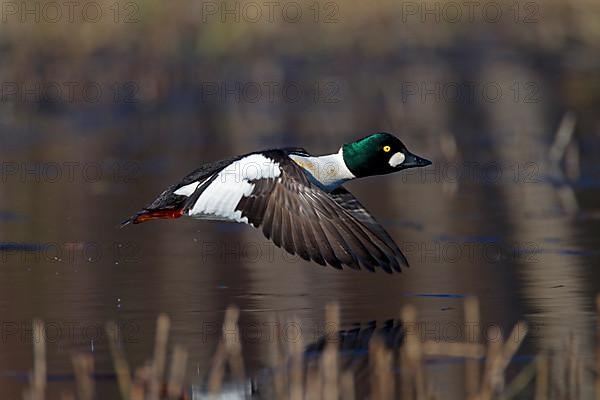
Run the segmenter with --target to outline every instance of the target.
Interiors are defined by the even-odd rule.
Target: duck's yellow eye
[[[391,148],[389,145],[387,145],[383,147],[383,151],[386,152],[390,152]]]

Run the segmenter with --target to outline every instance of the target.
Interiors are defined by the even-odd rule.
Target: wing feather
[[[262,227],[263,234],[275,244],[292,254],[297,254],[304,259],[314,261],[320,264],[327,264],[339,269],[344,265],[354,269],[367,269],[372,271],[379,268],[387,272],[400,271],[400,264],[407,265],[405,258],[387,233],[352,195],[344,189],[338,189],[331,193],[327,193],[311,182],[300,167],[283,151],[270,151],[262,154],[280,166],[281,174],[276,178],[265,178],[249,181],[255,186],[250,194],[241,200],[236,208],[255,227]]]
[[[336,189],[331,193],[331,197],[341,206],[351,212],[353,216],[372,232],[390,248],[393,250],[397,258],[399,258],[404,266],[409,267],[408,261],[389,234],[375,219],[357,199],[348,191],[345,188],[341,187]]]

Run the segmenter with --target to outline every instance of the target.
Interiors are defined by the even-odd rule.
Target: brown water
[[[240,307],[244,356],[251,372],[269,364],[269,346],[276,314],[299,317],[304,343],[312,342],[323,333],[323,312],[326,302],[339,301],[343,325],[398,317],[402,305],[415,304],[428,339],[453,341],[467,339],[462,307],[465,294],[479,297],[484,328],[499,327],[505,334],[521,318],[531,323],[531,334],[522,352],[527,355],[544,346],[561,346],[572,331],[586,354],[592,354],[593,298],[600,288],[597,269],[598,255],[597,186],[585,182],[573,188],[580,210],[567,214],[556,187],[550,184],[541,164],[524,166],[530,159],[517,160],[518,168],[496,155],[502,179],[479,176],[491,164],[482,162],[475,145],[461,150],[463,160],[445,160],[426,134],[400,134],[411,149],[435,162],[430,171],[370,178],[347,185],[401,245],[413,266],[398,275],[326,268],[284,254],[247,226],[189,220],[159,221],[118,230],[118,222],[148,202],[162,189],[202,163],[269,145],[246,135],[236,143],[224,144],[216,137],[203,132],[184,116],[182,124],[191,123],[190,134],[174,134],[177,122],[149,115],[141,119],[129,118],[95,126],[78,126],[48,117],[34,122],[10,145],[11,132],[4,132],[2,211],[2,267],[0,271],[0,312],[2,316],[2,340],[0,344],[0,375],[5,398],[18,398],[32,360],[30,322],[41,317],[47,325],[49,372],[57,381],[71,374],[70,355],[75,351],[93,353],[99,375],[113,373],[103,324],[113,319],[122,327],[125,351],[132,365],[140,365],[151,356],[156,315],[165,311],[172,319],[171,342],[184,344],[190,351],[189,381],[200,381],[207,369],[219,335],[224,309],[232,303]],[[322,139],[316,133],[285,140],[290,145],[304,145],[316,154],[335,151],[341,142],[353,139],[366,131],[336,132]],[[460,398],[462,385],[461,369],[432,366],[441,387]],[[456,183],[450,168],[474,168],[474,176]],[[108,378],[99,385],[110,391],[115,382]],[[58,381],[50,383],[51,393],[62,386]],[[467,167],[470,158],[478,164]]]

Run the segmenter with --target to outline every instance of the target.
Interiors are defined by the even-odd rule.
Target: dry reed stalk
[[[528,332],[528,327],[526,323],[521,321],[516,324],[508,338],[504,346],[502,354],[502,359],[501,370],[504,370],[508,365],[512,359],[523,342]]]
[[[227,356],[228,363],[234,379],[239,381],[243,381],[245,376],[243,361],[241,353],[241,337],[238,324],[239,310],[236,306],[229,306],[225,314],[225,318],[223,326],[223,335]]]
[[[60,396],[60,399],[63,400],[76,400],[75,396],[70,392],[62,392]]]
[[[209,393],[214,395],[218,394],[221,388],[224,376],[227,357],[226,350],[224,343],[220,341],[212,361],[208,381],[208,387]]]
[[[401,379],[400,386],[401,384],[401,398],[410,400],[414,399],[413,376],[412,360],[409,354],[409,348],[412,352],[414,338],[412,336],[416,334],[413,330],[409,329],[409,327],[415,327],[414,321],[415,317],[413,314],[415,313],[414,309],[410,307],[403,307],[401,314],[401,320],[406,328],[406,335],[404,345],[400,350],[399,355],[399,360]]]
[[[152,373],[150,377],[149,400],[159,400],[160,396],[160,392],[164,378],[164,373],[167,354],[168,337],[170,326],[170,318],[165,314],[160,314],[157,319],[154,352],[154,357],[152,363]]]
[[[478,344],[480,340],[480,320],[479,303],[476,297],[469,296],[465,299],[464,308],[465,321],[468,326],[473,326],[472,337],[468,339],[470,343]],[[471,398],[477,394],[479,390],[479,360],[470,357],[466,359],[465,370],[465,385],[467,398]]]
[[[384,344],[379,337],[374,337],[371,341],[369,347],[369,357],[371,376],[371,399],[378,400],[390,400],[394,398],[394,378],[392,374],[392,353],[386,349]]]
[[[406,357],[400,360],[405,362],[405,365],[401,367],[404,373],[405,369],[414,371],[414,390],[417,400],[424,400],[426,391],[426,383],[423,365],[423,356],[422,347],[420,339],[420,331],[417,322],[417,318],[416,309],[412,306],[406,306],[402,308],[401,319],[408,327],[415,327],[412,334],[407,334],[405,340],[405,353]],[[403,386],[403,395],[410,395],[412,399],[412,389],[410,383],[404,381]]]
[[[341,374],[340,380],[340,390],[341,398],[345,400],[355,400],[354,376],[351,371],[346,371]]]
[[[122,400],[126,400],[130,398],[131,388],[131,376],[130,369],[121,349],[119,329],[115,322],[109,321],[106,326],[106,330],[108,338],[110,352],[113,360],[113,363]]]
[[[34,364],[32,386],[32,398],[36,400],[44,400],[45,394],[45,389],[47,381],[47,371],[46,348],[46,338],[45,327],[43,321],[37,319],[33,321],[33,330]]]
[[[537,361],[538,360],[534,360],[521,370],[517,376],[509,383],[507,387],[499,397],[500,400],[510,400],[518,396],[527,386],[530,382],[536,375]]]
[[[572,140],[576,124],[576,118],[575,113],[571,111],[567,111],[562,118],[549,153],[550,162],[556,163],[560,162],[560,160],[564,158],[568,145]]]
[[[76,381],[78,400],[92,400],[94,396],[94,378],[93,380],[94,362],[93,357],[89,354],[77,354],[72,357],[72,362],[74,370]]]
[[[153,367],[150,363],[136,369],[135,376],[133,382],[131,386],[130,399],[133,400],[146,400],[146,388],[150,382],[152,378],[153,372]]]
[[[401,350],[399,355],[400,375],[400,386],[401,398],[410,400],[414,398],[413,384],[412,377],[410,361],[405,351]]]
[[[291,364],[290,379],[289,377],[290,387],[290,392],[289,394],[290,400],[301,400],[304,398],[303,383],[303,365],[304,361],[303,352],[303,338],[301,334],[294,340],[289,340],[288,344]],[[290,322],[296,326],[300,327],[300,323],[297,318],[293,318]]]
[[[542,353],[536,357],[536,373],[535,396],[535,400],[547,400],[548,398],[549,367],[548,358],[546,354]]]
[[[335,303],[328,303],[325,308],[325,312],[326,334],[325,338],[328,343],[333,343],[338,345],[339,341],[337,334],[340,328],[340,311],[339,304]],[[331,331],[334,334],[328,334],[329,330],[326,329],[333,328]]]
[[[305,394],[305,400],[321,399],[323,389],[323,385],[321,373],[320,368],[316,364],[318,363],[312,363],[307,367]],[[281,399],[283,397],[277,397],[277,399]]]
[[[548,383],[548,398],[551,399],[565,400],[567,397],[566,387],[567,373],[567,368],[565,359],[566,347],[558,351],[554,349],[547,351],[548,357],[548,374],[549,378]]]
[[[326,327],[326,344],[322,356],[321,362],[323,377],[323,400],[337,400],[339,397],[338,366],[339,362],[338,357],[338,341],[337,332],[340,326],[340,312],[338,303],[330,303],[326,305],[325,313]],[[332,334],[328,334],[330,327],[333,327]]]
[[[572,331],[569,336],[568,346],[567,351],[568,362],[567,363],[567,388],[566,392],[569,400],[574,400],[577,398],[576,395],[577,387],[576,389],[577,371],[578,358],[577,355],[577,344],[576,337]]]
[[[269,345],[270,362],[273,372],[273,387],[276,398],[281,399],[285,398],[285,382],[286,378],[284,372],[284,362],[282,354],[281,338],[282,336],[280,318],[274,315],[274,319],[278,322],[275,325],[275,329],[273,341]]]
[[[579,361],[577,365],[576,382],[575,398],[580,399],[581,397],[583,382],[584,368],[585,370],[584,362],[583,360],[579,358]]]
[[[183,391],[183,382],[184,380],[188,356],[188,352],[180,345],[175,345],[174,348],[170,367],[169,376],[167,387],[167,394],[170,399],[176,399],[180,397]]]
[[[516,352],[522,343],[527,333],[527,324],[521,321],[516,324],[505,343],[503,343],[501,334],[499,335],[498,340],[492,341],[489,346],[482,388],[479,399],[484,400],[491,399],[494,394],[502,389],[504,385],[504,372]]]
[[[209,392],[216,395],[220,390],[222,385],[225,372],[225,366],[228,364],[232,372],[233,377],[241,382],[244,378],[244,369],[241,354],[240,334],[237,322],[239,317],[239,309],[235,306],[230,306],[226,309],[222,330],[222,337],[214,357],[209,377]]]
[[[503,341],[501,332],[500,332],[497,339],[489,342],[488,347],[487,356],[486,356],[484,372],[479,394],[477,398],[479,400],[487,400],[492,399],[494,374],[497,364],[501,363],[502,357],[502,351]],[[491,337],[489,331],[487,338]]]
[[[426,392],[426,382],[424,369],[422,357],[422,351],[420,350],[417,353],[420,357],[414,360],[415,369],[416,369],[415,377],[416,399],[419,400],[425,400]],[[416,341],[417,345],[420,347],[420,341]]]
[[[503,346],[498,362],[493,364],[492,374],[491,375],[492,393],[501,391],[504,387],[505,383],[505,379],[504,372],[528,333],[527,323],[520,321],[514,327]]]
[[[144,386],[134,382],[131,387],[131,392],[129,395],[131,400],[144,400],[144,392],[145,394]]]
[[[596,400],[600,400],[600,294],[598,294],[596,298],[596,366],[595,371],[595,394]]]

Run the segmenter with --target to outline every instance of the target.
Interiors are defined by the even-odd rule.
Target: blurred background
[[[132,1],[96,0],[90,2],[0,1],[0,218],[3,228],[0,235],[0,382],[3,399],[20,398],[32,361],[30,320],[42,317],[48,330],[49,393],[58,397],[62,376],[71,373],[70,356],[74,351],[93,352],[98,374],[113,373],[103,323],[114,319],[123,330],[125,351],[132,365],[141,365],[153,347],[155,317],[162,311],[172,316],[172,341],[184,344],[190,352],[188,382],[201,381],[217,343],[224,310],[230,303],[241,307],[242,346],[249,372],[269,366],[269,333],[278,313],[300,317],[305,344],[322,334],[324,304],[339,300],[343,325],[398,317],[401,305],[414,304],[429,339],[448,341],[465,338],[462,299],[466,294],[479,296],[484,328],[497,327],[506,333],[517,320],[524,319],[532,326],[522,355],[533,354],[541,348],[562,348],[571,333],[584,353],[593,355],[593,298],[599,290],[600,116],[600,2],[595,0],[493,1],[458,2],[444,1]],[[399,136],[412,151],[434,161],[430,168],[355,182],[347,185],[394,237],[412,264],[402,275],[332,270],[286,255],[246,226],[185,220],[159,221],[118,230],[119,222],[152,200],[159,192],[202,164],[257,149],[299,145],[314,154],[333,153],[343,144],[376,131],[389,131]],[[463,398],[463,370],[440,363],[429,367],[446,398]],[[102,390],[113,394],[117,386],[107,377]]]

